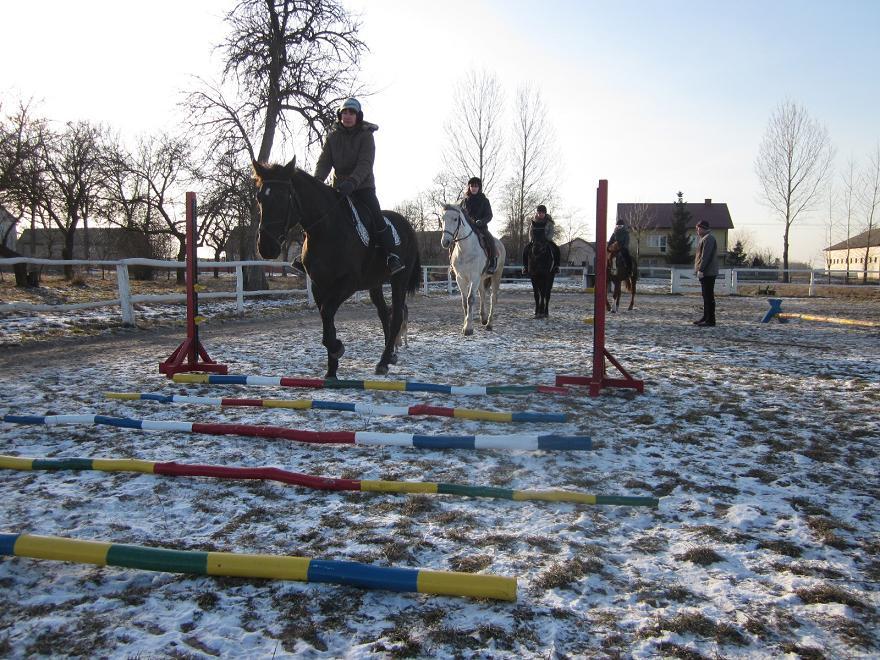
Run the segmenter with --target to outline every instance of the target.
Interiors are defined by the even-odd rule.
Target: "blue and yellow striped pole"
[[[319,560],[301,557],[217,552],[190,551],[25,534],[0,533],[0,555],[23,557],[187,574],[321,582],[373,589],[516,601],[517,578],[442,571],[374,566],[348,561]]]

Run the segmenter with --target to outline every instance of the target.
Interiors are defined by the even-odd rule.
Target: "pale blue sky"
[[[611,204],[628,201],[671,202],[680,189],[693,204],[709,197],[729,205],[735,226],[749,232],[754,243],[781,253],[782,226],[759,201],[760,188],[752,164],[771,112],[785,97],[797,101],[829,128],[840,168],[850,156],[862,159],[880,138],[880,45],[880,0],[839,2],[617,2],[450,0],[443,3],[387,0],[352,0],[344,4],[362,14],[364,38],[373,52],[365,59],[365,77],[379,92],[364,103],[367,117],[380,124],[376,170],[379,197],[387,208],[427,188],[442,163],[443,125],[452,110],[453,85],[468,69],[481,68],[497,73],[511,101],[518,85],[529,82],[541,89],[559,147],[559,215],[571,214],[590,225],[597,179],[608,178]],[[22,95],[44,100],[43,109],[51,118],[103,120],[131,134],[174,124],[175,104],[191,73],[214,78],[219,67],[210,50],[223,33],[222,14],[233,3],[217,0],[147,3],[49,1],[0,5],[0,20],[6,27],[0,46],[0,87],[6,100]],[[827,238],[825,205],[793,236],[792,257],[817,262]],[[273,157],[284,161],[294,154],[276,153]]]

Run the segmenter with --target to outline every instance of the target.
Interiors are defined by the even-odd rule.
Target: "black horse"
[[[535,240],[529,250],[527,266],[531,281],[535,302],[535,308],[534,319],[548,318],[549,312],[549,301],[558,265],[555,260],[551,244],[546,240]]]
[[[344,352],[344,346],[337,337],[334,318],[339,306],[356,291],[367,290],[381,320],[385,342],[385,348],[375,370],[376,374],[387,374],[389,365],[398,361],[394,343],[402,324],[406,292],[414,293],[418,287],[421,269],[415,234],[407,219],[395,212],[383,211],[400,237],[398,253],[406,268],[391,277],[386,267],[384,253],[371,243],[365,247],[353,224],[347,198],[302,170],[296,168],[295,159],[284,166],[253,163],[254,177],[258,188],[257,199],[261,213],[257,250],[263,258],[274,259],[279,255],[291,229],[300,224],[305,235],[303,263],[312,283],[312,290],[323,324],[323,342],[328,354],[327,378],[336,378],[338,363]],[[383,292],[383,285],[390,277],[392,304],[390,319]]]
[[[636,293],[636,283],[638,276],[637,268],[632,263],[632,259],[627,260],[621,257],[619,253],[609,249],[607,264],[607,281],[612,287],[611,295],[613,300],[613,304],[606,298],[607,311],[617,312],[619,308],[621,295],[621,284],[624,283],[631,296],[628,310],[633,310]]]

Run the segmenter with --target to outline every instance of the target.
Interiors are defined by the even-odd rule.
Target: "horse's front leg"
[[[322,321],[323,329],[322,343],[327,350],[328,358],[327,372],[324,378],[336,378],[338,368],[339,360],[344,353],[344,344],[336,337],[336,330],[334,320],[339,303],[333,302],[325,302],[319,309]]]
[[[540,318],[541,308],[541,298],[540,285],[534,275],[531,278],[531,282],[533,291],[533,295],[535,303],[534,319]]]
[[[631,298],[628,310],[632,311],[634,307],[634,303],[636,294],[636,281],[634,278],[631,282]]]
[[[473,334],[472,314],[474,303],[474,299],[473,284],[468,280],[462,277],[457,277],[457,281],[461,295],[464,318],[464,323],[462,329],[463,335],[468,336]]]

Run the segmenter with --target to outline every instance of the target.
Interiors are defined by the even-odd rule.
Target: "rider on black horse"
[[[525,247],[523,253],[523,275],[529,275],[528,266],[528,257],[534,245],[546,241],[552,251],[554,262],[552,273],[558,273],[561,255],[559,247],[549,238],[548,233],[552,233],[553,220],[551,216],[547,213],[545,204],[537,205],[536,214],[531,224],[531,240]],[[547,232],[549,228],[552,232]]]
[[[623,219],[618,218],[615,229],[608,242],[607,249],[610,257],[620,259],[617,263],[617,270],[626,269],[626,272],[633,273],[632,257],[629,250],[629,232]]]
[[[477,177],[472,177],[468,182],[468,189],[460,206],[472,224],[481,244],[487,255],[488,263],[486,270],[486,274],[493,274],[497,267],[497,256],[495,252],[494,240],[488,229],[488,224],[493,215],[489,199],[482,193],[482,181]]]
[[[379,127],[375,124],[364,121],[361,105],[356,98],[348,98],[337,111],[337,119],[327,136],[313,174],[320,181],[325,181],[332,168],[334,172],[333,185],[338,192],[367,207],[365,223],[384,253],[389,271],[392,275],[406,268],[396,252],[391,228],[386,224],[377,198],[373,170],[375,154],[375,143],[373,134]],[[291,267],[305,274],[301,258],[296,257]]]

